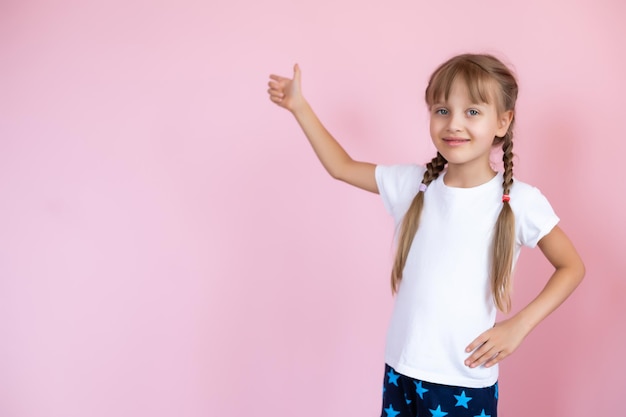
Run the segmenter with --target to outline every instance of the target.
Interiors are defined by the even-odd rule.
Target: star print
[[[473,398],[471,397],[467,397],[464,390],[460,396],[454,395],[457,401],[455,407],[464,407],[464,408],[468,409],[468,402]]]
[[[416,393],[421,397],[419,398],[423,399],[423,394],[429,390],[422,387],[422,381],[419,381],[419,383],[415,381],[414,382],[416,386]]]
[[[486,415],[484,409],[483,409],[480,415],[474,416],[475,417],[491,417],[490,415]]]
[[[429,409],[432,414],[432,417],[442,417],[448,414],[448,413],[441,410],[441,406],[439,405],[436,410]]]
[[[387,408],[383,410],[387,413],[387,417],[394,417],[401,413],[400,412],[394,410],[391,404],[390,404],[388,408]]]
[[[497,382],[495,385],[495,399],[498,399],[499,395],[499,391],[498,384]]]
[[[398,386],[398,382],[397,381],[400,375],[394,373],[393,369],[389,369],[391,370],[387,373],[388,379],[389,377],[388,382],[389,384],[393,384],[396,386]]]
[[[407,394],[405,392],[404,397],[405,395],[405,400],[407,404],[410,404],[412,401],[407,398]]]

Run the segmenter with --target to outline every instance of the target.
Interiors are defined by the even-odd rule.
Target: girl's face
[[[467,87],[463,81],[458,79],[453,82],[448,99],[441,98],[430,107],[430,132],[432,140],[436,148],[448,161],[449,169],[454,169],[458,167],[470,168],[487,169],[491,170],[490,165],[490,153],[496,136],[503,137],[507,131],[513,116],[513,111],[499,113],[494,99],[490,103],[477,103],[472,100]],[[495,97],[495,85],[491,95]]]

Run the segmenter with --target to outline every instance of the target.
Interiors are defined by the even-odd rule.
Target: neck
[[[447,171],[443,179],[446,186],[461,188],[469,188],[478,186],[486,183],[492,179],[497,174],[490,166],[484,167],[466,167],[452,164],[448,164]]]

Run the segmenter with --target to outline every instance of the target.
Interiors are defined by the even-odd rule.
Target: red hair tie
[[[502,198],[502,202],[509,202],[510,200],[510,196],[507,194],[503,194]]]

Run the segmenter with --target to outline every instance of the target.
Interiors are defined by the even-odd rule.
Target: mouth
[[[441,139],[444,141],[444,142],[450,145],[460,145],[466,143],[470,141],[469,139],[453,137],[449,137]]]

